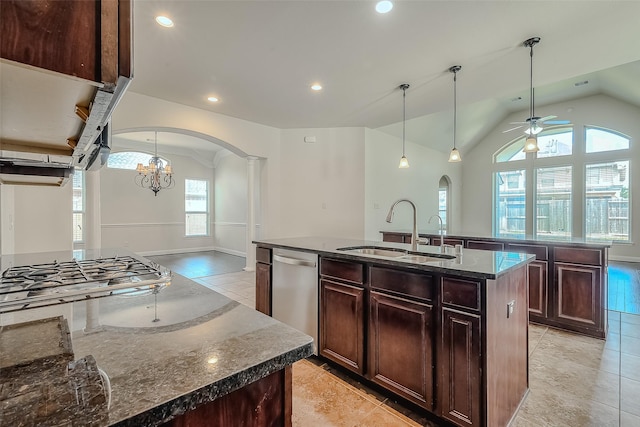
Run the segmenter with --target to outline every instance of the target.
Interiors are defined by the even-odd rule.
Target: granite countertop
[[[91,361],[89,355],[108,376],[111,386],[111,404],[106,416],[88,410],[82,417],[81,425],[155,426],[187,411],[231,392],[281,369],[312,354],[313,348],[312,338],[272,318],[228,298],[180,275],[174,274],[171,284],[156,294],[151,293],[123,296],[112,296],[90,301],[73,303],[73,316],[76,321],[84,316],[89,304],[98,305],[100,327],[90,333],[72,329],[71,338],[75,361]],[[24,334],[24,345],[29,345],[30,341],[39,339],[37,335]],[[25,258],[50,262],[51,258],[37,254]],[[62,426],[64,422],[81,423],[78,419],[55,420]],[[0,349],[6,343],[0,326]],[[111,251],[97,251],[103,256],[112,255]],[[10,258],[13,265],[17,257],[2,257],[3,262]],[[25,420],[31,408],[24,407]],[[96,256],[84,252],[80,256]]]
[[[535,259],[535,255],[510,252],[499,252],[469,249],[464,248],[459,256],[449,255],[455,258],[420,263],[398,258],[391,258],[379,256],[354,254],[337,249],[361,246],[370,246],[401,249],[417,254],[428,255],[442,255],[441,248],[437,246],[419,245],[417,251],[410,251],[411,245],[398,243],[324,237],[297,237],[293,238],[265,239],[253,241],[263,247],[280,248],[313,252],[321,255],[360,261],[375,262],[379,264],[403,267],[457,275],[463,277],[482,279],[495,279],[513,268],[530,262]]]
[[[499,237],[493,236],[489,233],[469,232],[444,232],[442,236],[463,239],[470,239],[475,238],[496,240],[497,241],[538,244],[556,245],[560,246],[565,245],[600,248],[605,247],[611,247],[613,241],[593,241],[582,238],[573,237],[565,239],[558,239],[546,238],[543,236],[525,235],[521,237]],[[440,236],[440,230],[418,231],[419,236]],[[397,230],[381,230],[380,233],[394,233],[411,235],[413,231],[404,229]]]

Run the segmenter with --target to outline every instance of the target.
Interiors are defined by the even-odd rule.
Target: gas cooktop
[[[60,304],[113,295],[137,295],[143,293],[156,293],[171,283],[171,272],[163,267],[149,261],[144,262],[131,256],[114,256],[104,258],[59,262],[55,261],[48,263],[10,267],[3,271],[0,280],[0,313],[4,313],[49,305]]]

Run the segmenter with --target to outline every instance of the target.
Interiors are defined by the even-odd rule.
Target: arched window
[[[149,164],[149,160],[153,157],[151,154],[140,152],[118,152],[116,153],[111,153],[108,158],[107,165],[108,168],[117,169],[136,170],[137,164],[141,163],[145,166]],[[167,160],[162,158],[161,159],[165,165],[171,163]]]
[[[528,235],[547,240],[565,240],[575,237],[583,237],[587,240],[629,241],[631,216],[629,196],[631,192],[630,187],[631,147],[630,138],[616,131],[593,127],[584,127],[584,146],[575,151],[573,127],[559,126],[544,131],[538,135],[539,152],[526,154],[522,150],[526,136],[521,137],[509,143],[494,154],[494,235],[506,237],[522,237]],[[584,178],[584,186],[573,184]]]
[[[449,218],[450,206],[450,179],[445,175],[440,178],[439,184],[438,199],[438,215],[442,218],[443,224],[443,230],[448,231]]]
[[[536,153],[536,158],[556,157],[570,155],[573,153],[573,127],[561,126],[563,127],[554,127],[540,133],[537,138],[540,151]],[[527,155],[523,151],[526,135],[524,135],[508,144],[497,152],[494,156],[494,162],[499,163],[521,160],[525,159]]]

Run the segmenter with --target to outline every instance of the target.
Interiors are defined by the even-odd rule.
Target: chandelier
[[[135,178],[136,184],[143,188],[147,188],[154,192],[154,197],[162,189],[167,189],[172,188],[175,184],[175,180],[173,179],[172,168],[170,164],[165,165],[163,161],[157,156],[157,130],[155,133],[155,149],[154,154],[149,161],[148,166],[144,166],[142,163],[138,163],[136,169],[138,173]]]

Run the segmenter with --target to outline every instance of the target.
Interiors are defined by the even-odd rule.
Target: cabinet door
[[[256,310],[268,315],[271,315],[271,265],[258,262],[256,265],[256,302],[255,300]]]
[[[547,290],[548,278],[547,280],[548,268],[547,261],[536,261],[531,262],[528,266],[529,280],[529,311],[531,320],[535,321],[538,318],[547,318]]]
[[[369,344],[369,358],[370,376],[373,381],[429,410],[433,410],[434,378],[434,329],[433,308],[431,304],[421,303],[372,291],[370,295]]]
[[[358,287],[321,279],[320,284],[320,323],[319,354],[349,369],[362,375],[364,374],[364,328],[363,317],[364,289]]]
[[[438,359],[438,370],[440,374],[439,391],[438,395],[440,415],[458,425],[478,426],[482,424],[481,417],[481,385],[482,381],[481,364],[481,355],[480,317],[443,307],[442,312],[442,342],[441,353]]]
[[[601,293],[602,287],[601,283],[602,271],[601,267],[590,266],[557,262],[553,265],[556,283],[556,296],[555,301],[556,316],[563,321],[592,328],[600,328],[602,323],[601,314],[604,309],[600,303],[606,300]]]

